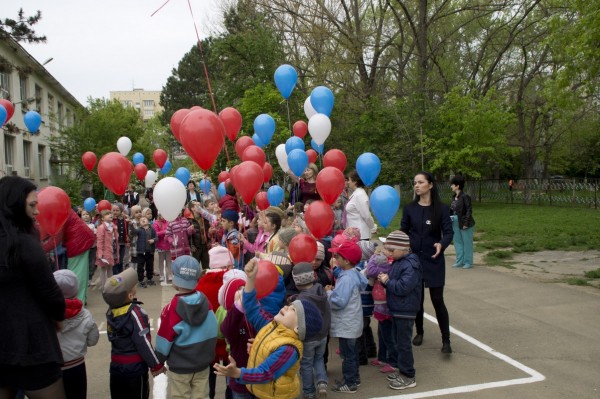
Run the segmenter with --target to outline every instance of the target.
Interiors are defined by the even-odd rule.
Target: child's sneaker
[[[157,284],[151,279],[147,281],[147,285],[150,286],[154,286]]]
[[[147,288],[147,286],[145,282],[144,281],[140,281],[138,284],[139,287],[143,288]]]
[[[389,386],[391,389],[398,390],[402,390],[407,388],[411,388],[416,386],[416,381],[414,377],[410,378],[399,373],[397,379],[393,381],[390,382]]]
[[[320,398],[325,398],[327,395],[327,391],[328,385],[326,382],[322,381],[317,384],[317,390]]]
[[[370,365],[378,367],[382,367],[386,365],[387,365],[387,363],[379,361],[378,359],[375,359],[370,362]]]
[[[396,369],[388,364],[386,364],[378,370],[380,371],[378,372],[385,373],[395,373],[396,371]]]
[[[349,385],[343,382],[339,382],[339,383],[333,386],[332,389],[333,392],[344,393],[348,393],[352,394],[357,392],[357,386],[355,385]]]
[[[395,373],[388,374],[386,377],[388,381],[393,381],[397,379],[399,378],[397,377],[401,374],[393,372]]]

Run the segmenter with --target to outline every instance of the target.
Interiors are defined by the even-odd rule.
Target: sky
[[[45,44],[20,43],[40,64],[52,58],[44,67],[85,107],[88,98],[109,98],[109,91],[125,91],[140,88],[151,91],[161,90],[172,70],[197,41],[194,20],[201,39],[219,31],[222,0],[188,0],[192,7],[193,19],[187,0],[171,0],[153,16],[150,16],[168,0],[106,0],[100,1],[78,0],[18,0],[13,2],[3,1],[0,7],[0,18],[16,18],[19,8],[23,8],[26,16],[32,15],[39,9],[42,13],[42,20],[34,26],[36,33],[48,37]]]

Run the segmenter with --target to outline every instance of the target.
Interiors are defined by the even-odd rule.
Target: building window
[[[143,104],[144,108],[154,108],[154,101],[152,100],[143,100]]]
[[[6,72],[0,72],[0,98],[6,99],[10,97],[10,74]]]
[[[138,102],[135,103],[135,107],[138,111],[140,108],[140,103]]]
[[[154,115],[154,111],[152,110],[144,110],[144,116],[147,117],[152,117]]]
[[[4,135],[4,149],[5,169],[6,175],[11,175],[14,169],[14,146],[15,141],[14,137],[8,135]]]
[[[54,101],[54,97],[52,94],[48,93],[47,97],[48,111],[50,126],[49,126],[51,131],[54,132],[56,128],[55,121],[56,116],[55,114]]]
[[[24,176],[27,177],[31,177],[31,142],[27,141],[23,141],[23,154],[24,172]]]
[[[71,110],[70,109],[66,109],[65,119],[65,123],[67,127],[71,126],[73,125],[72,114]]]
[[[46,171],[47,169],[46,161],[45,146],[41,145],[38,145],[38,160],[39,178],[42,179],[46,179],[47,177]]]
[[[27,88],[28,84],[28,80],[27,76],[19,75],[19,83],[20,91],[21,101],[25,102],[28,98],[28,92]],[[28,107],[22,107],[23,110]]]
[[[133,102],[130,100],[123,100],[122,103],[123,107],[131,107],[133,106]]]
[[[42,88],[36,84],[35,87],[35,94],[36,110],[41,116],[42,112]]]
[[[63,121],[64,115],[64,107],[62,103],[60,102],[58,102],[57,108],[58,110],[57,117],[59,128],[60,129],[62,129],[64,120]]]

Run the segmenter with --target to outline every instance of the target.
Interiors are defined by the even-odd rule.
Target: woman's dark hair
[[[190,183],[193,185],[194,189],[196,189],[196,183],[192,180],[190,179],[187,184],[186,187],[188,187]]]
[[[419,171],[415,176],[419,175],[423,175],[430,184],[432,184],[432,187],[430,191],[431,207],[431,211],[430,215],[431,221],[431,231],[437,231],[440,229],[441,221],[440,219],[442,214],[442,203],[439,194],[435,179],[431,173],[423,171]],[[415,195],[413,202],[418,203],[420,199],[420,195]]]
[[[267,212],[266,216],[272,224],[274,224],[276,228],[273,234],[273,235],[277,233],[280,230],[282,221],[280,216],[276,213],[272,212]]]
[[[456,175],[450,180],[450,184],[458,186],[461,191],[463,190],[465,182],[465,180],[464,176],[460,175]]]
[[[0,179],[0,228],[6,234],[7,250],[5,260],[9,262],[14,261],[19,249],[20,243],[18,233],[34,234],[36,230],[34,222],[26,213],[26,201],[27,197],[31,192],[36,190],[36,186],[28,180],[22,178],[17,176],[8,176]]]
[[[365,186],[356,169],[353,170],[347,173],[346,178],[349,179],[354,180],[352,181],[356,182],[357,187],[363,187]]]
[[[228,183],[227,183],[225,188],[226,194],[233,196],[236,196],[236,191],[232,183],[230,182]]]

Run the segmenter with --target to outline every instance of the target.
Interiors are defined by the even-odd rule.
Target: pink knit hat
[[[234,264],[233,256],[230,251],[226,248],[222,246],[218,246],[209,250],[209,268],[213,269],[224,268]]]
[[[225,310],[229,310],[234,303],[235,293],[240,287],[245,286],[247,276],[242,270],[233,269],[226,272],[223,276],[223,285],[219,288],[218,297],[218,302]]]

